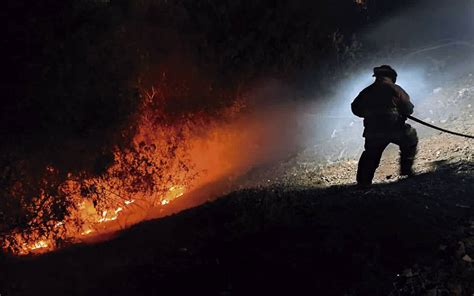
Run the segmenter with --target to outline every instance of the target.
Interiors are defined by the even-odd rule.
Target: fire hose
[[[438,127],[423,121],[415,117],[409,115],[408,118],[416,122],[431,128],[437,130],[454,135],[472,139],[474,139],[474,136],[470,135],[463,134],[461,133],[455,132]]]

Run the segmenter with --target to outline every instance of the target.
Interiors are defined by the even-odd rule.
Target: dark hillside
[[[461,284],[467,294],[472,293],[470,264],[461,260],[466,253],[473,255],[474,247],[469,237],[463,253],[459,253],[458,241],[474,235],[469,218],[473,218],[474,203],[468,196],[473,189],[473,163],[455,162],[434,164],[434,170],[411,179],[378,186],[368,192],[355,190],[352,186],[340,186],[324,189],[267,188],[239,191],[218,200],[164,219],[141,224],[121,234],[117,239],[101,244],[75,247],[56,253],[34,258],[17,259],[7,258],[4,265],[7,271],[3,287],[6,295],[30,295],[39,293],[46,295],[148,295],[152,294],[175,295],[192,294],[207,295],[279,294],[354,295],[388,295],[397,282],[403,290],[408,288],[395,275],[410,267],[419,277],[408,278],[418,292],[414,294],[402,293],[393,295],[422,295],[421,291]]]

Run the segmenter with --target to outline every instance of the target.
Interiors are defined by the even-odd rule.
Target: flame
[[[90,234],[94,232],[94,230],[90,229],[88,229],[86,230],[82,232],[81,231],[81,235],[85,236]]]
[[[30,249],[31,247],[31,250],[35,250],[44,248],[48,248],[49,245],[48,242],[44,241],[45,240],[41,240],[34,243],[34,244],[29,246]]]
[[[119,230],[146,219],[151,208],[166,206],[185,194],[196,172],[190,168],[187,143],[190,136],[190,122],[185,122],[174,125],[157,125],[157,111],[146,104],[156,104],[150,97],[145,103],[131,148],[126,150],[118,150],[114,152],[114,164],[101,176],[86,177],[67,173],[68,178],[59,186],[58,191],[70,205],[67,209],[68,215],[60,220],[44,222],[43,217],[50,215],[48,210],[56,197],[48,195],[48,191],[41,189],[39,196],[33,199],[32,209],[37,208],[37,217],[30,223],[30,227],[19,229],[8,235],[2,245],[4,249],[19,255],[48,252],[66,244],[81,242],[88,237]],[[49,166],[45,168],[46,176],[60,172],[57,168]]]
[[[67,173],[68,178],[57,189],[70,205],[67,216],[62,219],[49,221],[44,228],[38,227],[34,223],[28,228],[18,229],[6,237],[3,248],[18,255],[42,253],[54,250],[68,244],[84,242],[93,237],[123,229],[151,217],[155,209],[161,210],[195,189],[216,181],[242,172],[266,154],[260,149],[262,140],[268,133],[264,126],[259,125],[259,118],[251,119],[237,116],[246,107],[239,99],[234,104],[221,112],[226,121],[213,121],[208,118],[197,116],[168,124],[160,123],[161,118],[154,113],[160,113],[153,107],[160,92],[153,88],[152,92],[146,93],[145,107],[141,110],[137,131],[130,149],[114,151],[114,163],[101,176]],[[35,200],[33,207],[48,209],[48,205],[56,197],[48,195],[46,190],[42,190]],[[38,221],[42,222],[49,215],[47,211],[38,213]],[[58,172],[57,168],[49,166],[45,169],[47,174],[54,174]]]
[[[185,191],[185,190],[184,186],[173,186],[167,191],[169,191],[161,201],[161,205],[166,205],[170,203],[170,201],[171,201],[180,197],[184,195]]]
[[[43,253],[71,243],[82,242],[87,238],[122,229],[148,218],[148,213],[154,208],[164,207],[185,194],[188,188],[192,188],[192,182],[197,170],[191,168],[192,164],[188,156],[193,122],[179,122],[174,125],[164,125],[159,123],[161,114],[154,106],[161,99],[156,97],[157,92],[153,87],[152,94],[147,94],[143,108],[140,112],[140,119],[137,132],[133,140],[131,148],[127,150],[118,150],[114,152],[114,164],[101,176],[86,177],[67,173],[68,178],[59,186],[58,190],[70,205],[67,209],[68,215],[60,220],[44,222],[43,218],[51,214],[47,211],[56,196],[49,196],[46,190],[41,189],[32,206],[37,215],[28,228],[18,229],[7,236],[2,245],[5,250],[21,255]],[[49,166],[45,168],[45,176],[59,173],[57,168]]]
[[[104,210],[100,212],[96,209],[92,202],[88,200],[81,202],[78,206],[78,211],[72,212],[69,220],[58,222],[54,225],[55,228],[62,227],[66,227],[68,235],[76,241],[81,241],[82,236],[83,238],[102,231],[101,226],[102,225],[118,220],[121,214],[126,214],[131,210],[130,206],[134,204],[137,200],[132,199],[123,201],[123,204],[113,209]],[[34,239],[38,234],[30,234],[30,237],[25,242],[22,235],[18,233],[13,236],[17,243],[23,241],[20,248],[17,252],[18,255],[35,254],[42,253],[53,250],[56,248],[53,238],[47,239]],[[164,196],[159,203],[162,206],[167,205],[174,200],[184,195],[186,191],[184,186],[176,185],[169,188],[167,193]],[[77,232],[75,228],[67,223],[71,221],[72,216],[81,220],[84,224],[80,232]],[[108,225],[103,229],[108,230],[112,228]]]

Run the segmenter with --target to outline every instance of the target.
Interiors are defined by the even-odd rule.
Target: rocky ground
[[[342,142],[348,139],[347,134],[360,135],[349,127],[340,133],[341,140],[333,139],[333,152],[325,155],[318,147],[311,147],[279,164],[252,171],[241,182],[241,189],[217,200],[163,219],[143,223],[123,232],[116,239],[95,245],[74,246],[58,252],[31,258],[1,257],[0,295],[182,295],[186,294],[209,295],[273,294],[318,295],[474,295],[474,289],[474,153],[472,140],[434,132],[416,125],[421,138],[415,176],[406,180],[397,175],[397,149],[393,146],[387,150],[376,176],[376,185],[369,190],[358,190],[353,183],[360,144],[341,152]],[[451,87],[434,89],[430,101],[419,104],[421,118],[450,129],[474,134],[471,106],[474,101],[474,82],[472,76],[467,76]]]
[[[281,186],[313,186],[322,187],[347,184],[354,184],[358,157],[363,152],[362,121],[350,117],[334,124],[339,127],[333,131],[333,137],[328,137],[327,141],[306,148],[294,157],[290,157],[287,161],[261,168],[249,173],[242,182],[241,188],[274,184]],[[465,74],[450,81],[446,81],[444,85],[434,88],[430,94],[416,102],[415,116],[429,123],[447,129],[470,135],[474,135],[474,74]],[[407,122],[417,129],[420,140],[415,170],[420,173],[430,171],[434,161],[472,161],[473,140],[442,133],[408,120]],[[390,145],[384,153],[380,166],[376,173],[375,183],[390,183],[398,180],[398,147]]]
[[[465,199],[457,201],[453,206],[464,209],[471,214],[471,200],[473,196],[472,186],[468,185],[466,177],[473,174],[473,139],[462,138],[432,130],[418,124],[409,122],[418,130],[420,141],[415,170],[419,175],[437,175],[441,177],[440,184],[434,184],[435,178],[423,183],[418,176],[416,181],[403,179],[398,173],[398,147],[391,146],[386,150],[380,166],[376,173],[375,179],[376,187],[362,195],[375,193],[381,195],[399,194],[402,192],[388,192],[384,185],[391,185],[398,190],[410,183],[414,192],[418,192],[420,197],[436,196],[441,199],[446,199],[451,195],[465,196]],[[474,217],[466,218],[459,223],[452,236],[439,246],[437,257],[432,258],[432,262],[425,265],[415,264],[397,274],[397,280],[393,282],[393,289],[390,295],[473,295],[474,271],[472,267],[473,259]],[[354,141],[350,132],[360,133],[356,128],[349,128],[342,131],[341,139],[331,139],[332,153],[327,153],[322,157],[318,146],[308,148],[296,157],[279,165],[282,169],[274,168],[270,171],[279,172],[274,175],[265,175],[267,170],[263,170],[264,178],[256,171],[256,179],[263,179],[257,186],[264,186],[265,182],[272,184],[276,183],[283,186],[320,187],[324,188],[354,184],[357,167],[357,156],[363,151],[362,142],[349,149],[344,143]],[[421,102],[417,116],[427,122],[451,130],[474,136],[474,121],[472,110],[474,99],[474,78],[471,73],[461,79],[447,82],[448,88],[441,87],[435,88],[430,98]],[[442,177],[448,171],[458,176],[454,185]],[[438,192],[432,192],[433,187],[448,186],[452,191],[442,195]],[[345,127],[354,127],[351,122]],[[426,204],[426,209],[430,211],[430,206]],[[471,250],[466,252],[466,245]]]

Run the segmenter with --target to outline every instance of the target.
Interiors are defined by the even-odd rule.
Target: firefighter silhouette
[[[396,84],[397,76],[397,72],[391,67],[387,65],[383,65],[374,69],[375,82],[366,88],[356,97],[351,106],[353,112],[356,116],[364,118],[364,124],[365,150],[362,154],[359,161],[357,175],[357,182],[360,187],[367,187],[371,185],[376,170],[380,163],[382,154],[386,147],[391,143],[398,145],[400,149],[400,174],[403,176],[410,176],[414,174],[412,168],[417,150],[418,139],[416,130],[406,123],[407,117],[413,113],[414,106],[410,101],[410,97],[400,86]]]

